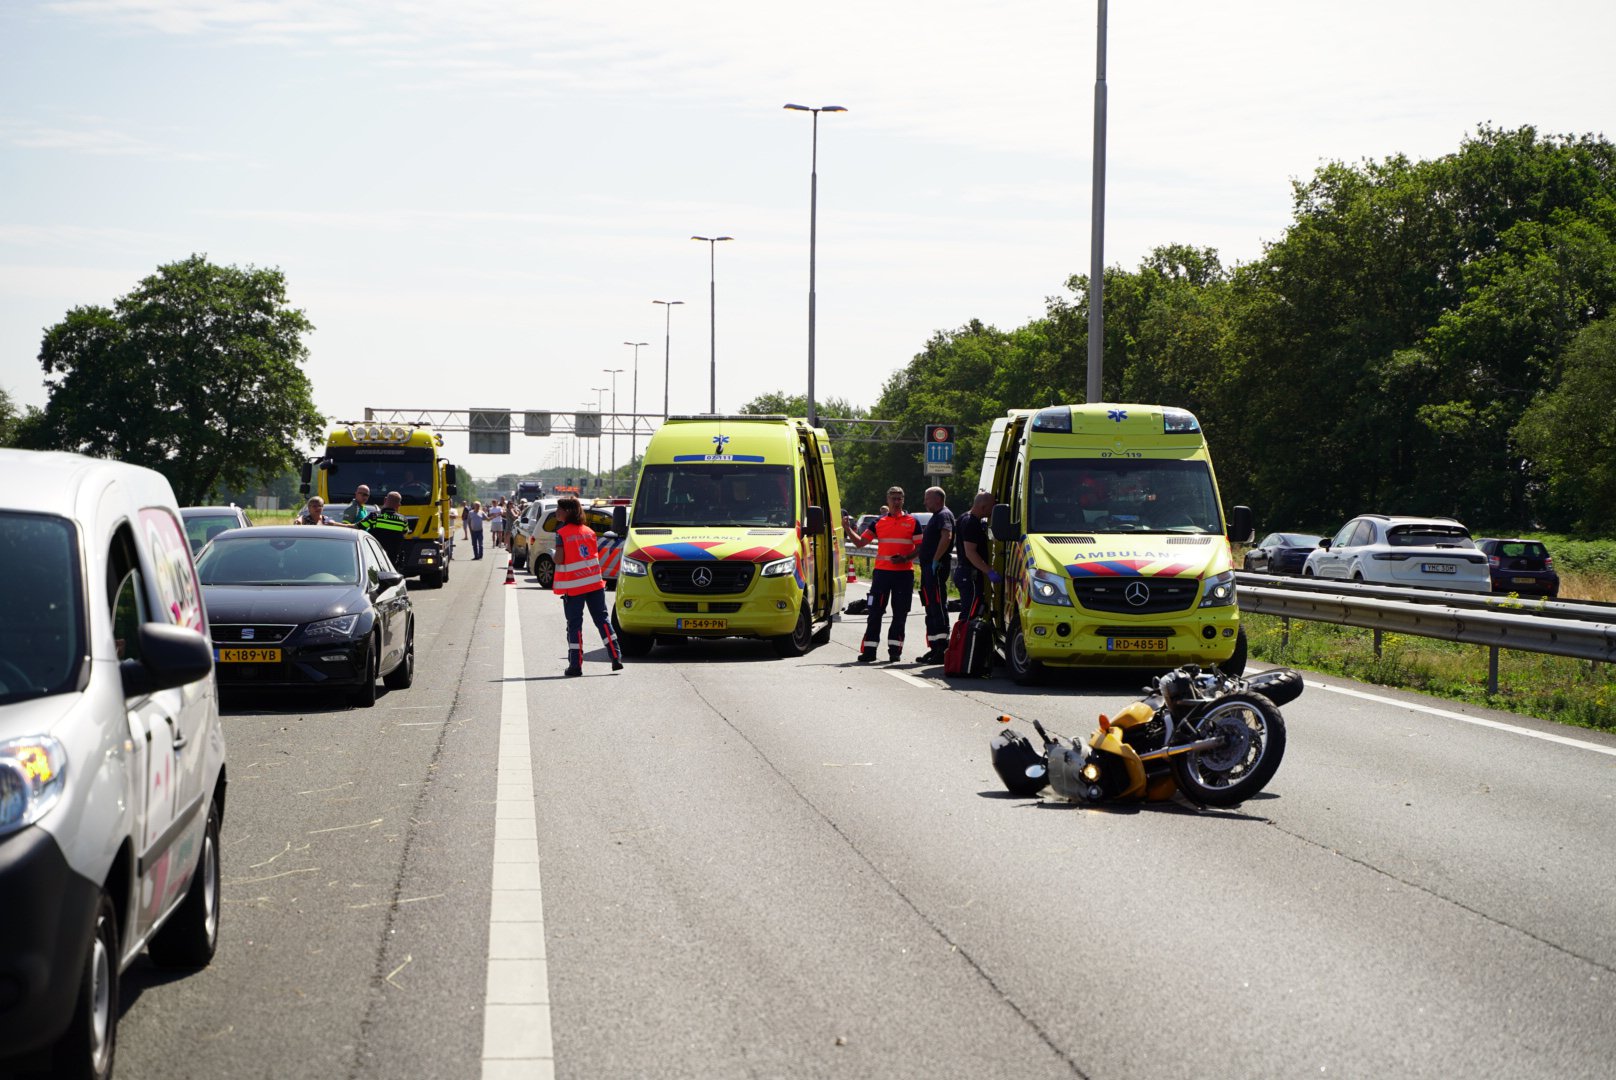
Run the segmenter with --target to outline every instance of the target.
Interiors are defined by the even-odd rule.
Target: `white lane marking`
[[[1347,688],[1318,683],[1319,688],[1343,695],[1350,696],[1489,728],[1616,757],[1616,748],[1536,730],[1429,706],[1401,701]]]
[[[886,669],[885,673],[890,676],[924,689],[932,689],[936,687],[933,683],[901,671]]]
[[[495,835],[481,1067],[482,1080],[504,1080],[508,1077],[553,1079],[555,1073],[540,874],[523,654],[516,590],[506,590],[501,720],[496,781]]]

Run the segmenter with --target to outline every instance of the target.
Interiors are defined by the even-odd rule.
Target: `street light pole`
[[[611,460],[614,486],[616,482],[616,470],[617,466],[615,449],[616,441],[617,410],[616,391],[616,375],[622,373],[622,369],[601,369],[612,376],[612,385],[611,389],[613,408],[612,451]]]
[[[595,474],[596,480],[596,486],[604,490],[601,481],[602,451],[603,435],[597,430],[597,449]],[[597,394],[596,412],[597,418],[597,428],[603,408],[603,398],[608,388],[589,388]]]
[[[638,349],[649,344],[642,342],[630,342],[626,341],[622,343],[634,347],[633,382],[631,408],[633,415],[631,423],[631,451],[630,466],[637,455],[637,430],[638,416],[637,393],[638,369]]]
[[[1086,401],[1092,403],[1102,401],[1104,323],[1103,300],[1105,173],[1107,98],[1106,69],[1107,0],[1098,0],[1097,47],[1097,74],[1094,93],[1093,178],[1091,220],[1091,263],[1088,294],[1088,344]]]
[[[808,314],[808,363],[807,412],[810,426],[817,426],[817,413],[815,399],[815,329],[816,301],[815,290],[817,215],[817,121],[820,112],[845,112],[847,108],[839,106],[822,106],[817,108],[794,104],[785,104],[784,109],[811,112],[813,116],[812,131],[810,250],[810,272]]]
[[[665,321],[665,367],[664,390],[664,422],[669,417],[669,386],[671,367],[670,357],[671,353],[671,307],[685,303],[677,300],[670,301],[654,300],[654,304],[664,305],[666,314]]]
[[[715,251],[717,242],[729,241],[734,238],[727,236],[709,237],[691,236],[692,240],[708,242],[710,251],[710,397],[709,414],[716,414],[716,318]]]

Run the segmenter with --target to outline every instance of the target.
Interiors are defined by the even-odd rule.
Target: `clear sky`
[[[1088,272],[1096,2],[832,0],[798,8],[756,1],[562,3],[534,0],[0,0],[0,383],[20,404],[44,404],[37,352],[42,332],[77,304],[109,304],[161,264],[201,251],[217,263],[279,267],[316,330],[307,340],[317,407],[336,420],[359,416],[365,407],[576,409],[615,380],[619,410],[629,412],[638,340],[640,412],[661,412],[666,298],[685,301],[671,313],[671,410],[706,410],[709,362],[708,249],[691,234],[735,236],[717,248],[717,406],[724,412],[765,391],[806,389],[810,116],[781,109],[788,102],[849,108],[820,118],[817,393],[868,404],[932,334],[977,318],[1008,330],[1039,314],[1072,273]],[[1324,161],[1446,154],[1480,123],[1606,135],[1616,100],[1616,6],[1605,0],[1360,0],[1356,3],[1159,0],[1110,4],[1107,263],[1131,268],[1161,243],[1215,246],[1227,264],[1254,259],[1290,220],[1290,184]],[[510,457],[465,457],[463,435],[448,441],[477,476],[540,467],[562,451],[551,441],[515,436]]]

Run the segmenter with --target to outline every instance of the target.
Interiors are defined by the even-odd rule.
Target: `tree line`
[[[1226,268],[1213,248],[1159,246],[1133,270],[1105,270],[1104,398],[1187,407],[1199,416],[1213,449],[1225,504],[1251,504],[1264,528],[1332,530],[1351,515],[1371,511],[1453,516],[1478,529],[1616,530],[1616,322],[1616,147],[1601,136],[1541,136],[1531,126],[1508,131],[1484,125],[1442,158],[1327,163],[1293,186],[1293,220],[1255,261]],[[1027,325],[1007,331],[974,320],[934,336],[886,382],[866,415],[895,421],[915,438],[931,423],[956,424],[956,470],[949,501],[962,504],[974,491],[988,427],[1005,410],[1083,401],[1087,350],[1088,278],[1079,274]],[[924,483],[919,446],[845,442],[835,448],[845,502],[855,511],[879,505],[886,485]],[[766,413],[802,401],[773,393],[745,406]],[[822,416],[862,414],[843,403],[838,413],[826,403]]]

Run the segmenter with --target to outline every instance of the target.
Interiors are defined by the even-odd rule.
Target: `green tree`
[[[1568,526],[1607,535],[1616,530],[1616,426],[1610,421],[1610,403],[1616,400],[1616,315],[1584,327],[1563,355],[1561,379],[1554,389],[1543,394],[1525,411],[1514,432],[1521,448],[1547,475],[1542,503],[1547,524],[1558,527]]]
[[[301,310],[287,306],[284,277],[279,270],[216,266],[200,255],[160,267],[111,307],[78,307],[45,333],[39,356],[51,392],[40,424],[26,426],[29,445],[111,457],[157,469],[169,478],[182,505],[202,503],[219,487],[242,489],[277,476],[299,462],[299,447],[322,439],[323,418],[313,406],[310,382],[300,366],[308,356],[302,337],[313,329]]]

